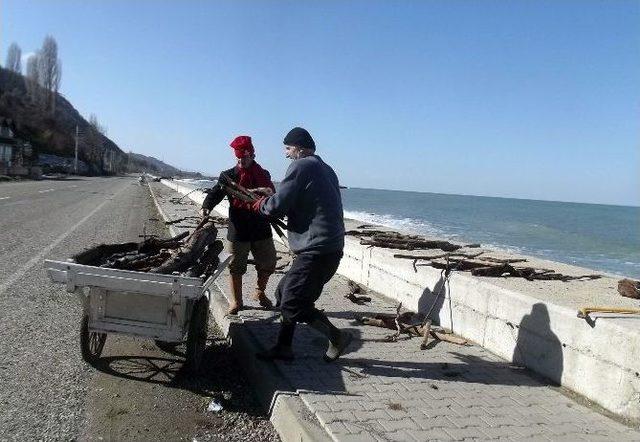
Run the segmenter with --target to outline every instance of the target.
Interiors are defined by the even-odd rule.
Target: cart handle
[[[233,255],[230,255],[222,261],[219,265],[216,270],[204,283],[202,287],[202,292],[204,293],[211,286],[226,267],[229,263]]]

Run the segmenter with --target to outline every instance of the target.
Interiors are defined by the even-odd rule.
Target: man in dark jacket
[[[257,272],[257,286],[254,297],[264,308],[271,308],[272,304],[265,294],[266,286],[270,276],[274,272],[277,259],[270,225],[267,219],[251,211],[251,203],[246,202],[229,195],[220,183],[224,184],[233,181],[248,189],[260,194],[271,195],[275,190],[268,171],[262,168],[255,160],[254,148],[250,136],[239,136],[233,140],[230,145],[234,150],[237,161],[237,165],[233,168],[221,172],[217,183],[208,194],[202,206],[202,214],[206,215],[227,196],[229,203],[229,219],[227,239],[229,240],[232,258],[229,264],[232,298],[228,313],[234,315],[243,307],[242,294],[242,278],[247,269],[247,262],[249,251],[253,255]]]
[[[281,327],[276,345],[269,350],[256,355],[262,359],[293,359],[291,346],[296,323],[306,323],[326,336],[330,342],[324,360],[331,361],[341,356],[351,339],[351,335],[347,332],[338,330],[321,311],[313,305],[320,295],[324,286],[336,272],[343,253],[345,231],[341,198],[338,179],[333,169],[315,154],[315,142],[305,129],[296,127],[289,132],[284,140],[286,156],[292,160],[284,178],[275,194],[261,199],[253,205],[253,210],[267,216],[280,217],[287,216],[288,242],[295,256],[290,269],[280,282],[276,291],[276,297],[279,301],[282,314]]]

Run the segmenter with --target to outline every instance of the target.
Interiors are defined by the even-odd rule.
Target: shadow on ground
[[[252,415],[265,415],[254,395],[239,364],[225,339],[210,339],[204,353],[200,369],[196,374],[189,371],[184,367],[185,345],[173,346],[162,346],[164,354],[157,356],[122,355],[102,357],[93,364],[96,369],[108,375],[123,379],[161,385],[168,387],[186,390],[202,397],[213,398],[222,405],[226,411],[238,411]]]

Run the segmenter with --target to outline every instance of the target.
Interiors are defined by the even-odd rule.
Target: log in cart
[[[186,365],[189,370],[198,370],[206,344],[209,312],[210,288],[229,262],[230,256],[218,263],[216,268],[207,278],[136,271],[82,264],[72,260],[64,261],[45,260],[45,266],[52,281],[65,284],[68,292],[77,294],[83,302],[83,312],[80,331],[80,346],[83,359],[91,364],[97,362],[102,352],[108,334],[113,333],[154,339],[159,347],[166,348],[183,342],[186,335]]]

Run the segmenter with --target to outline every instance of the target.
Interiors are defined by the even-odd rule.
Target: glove
[[[268,197],[264,196],[251,203],[251,211],[255,213],[260,213],[260,210],[261,206],[263,203],[267,198]]]

